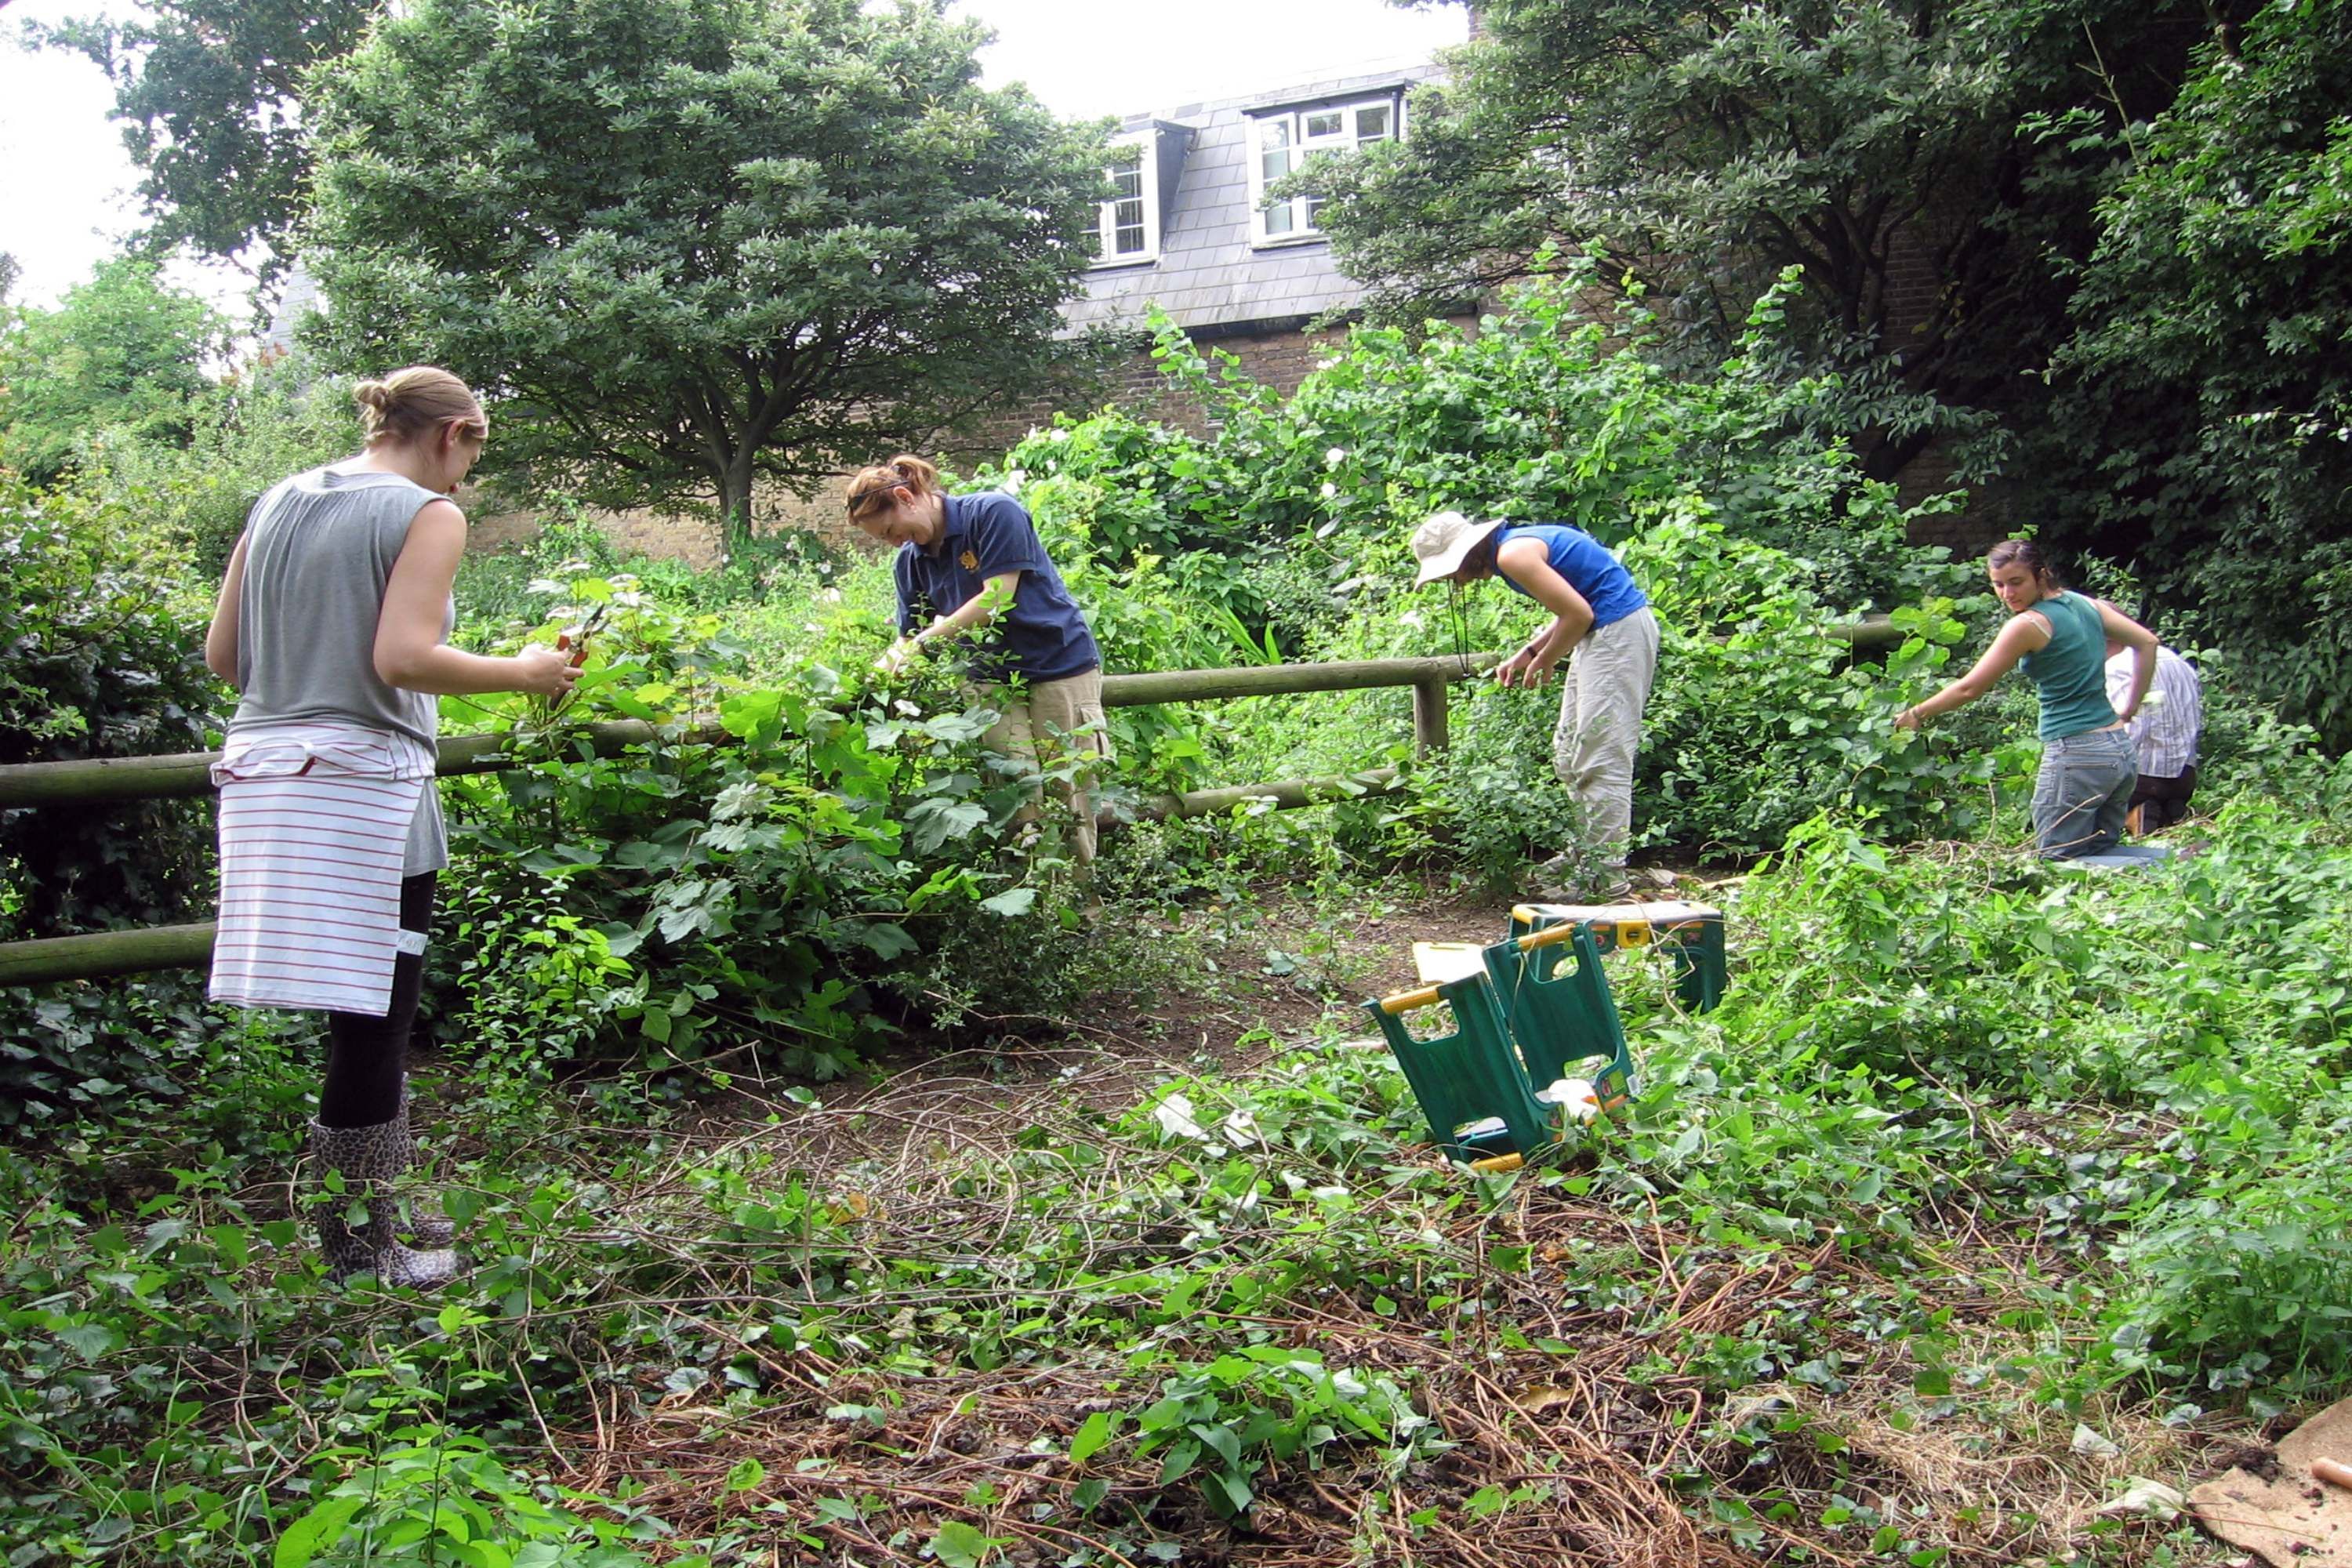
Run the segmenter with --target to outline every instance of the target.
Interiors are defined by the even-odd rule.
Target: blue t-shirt
[[[1100,655],[1087,625],[1048,557],[1027,512],[1009,495],[994,491],[944,499],[943,530],[928,550],[910,542],[900,545],[893,563],[900,632],[908,634],[957,609],[984,590],[986,578],[1015,571],[1022,574],[1010,612],[1001,613],[985,630],[962,637],[977,670],[994,679],[1016,675],[1033,682],[1067,679],[1100,666]]]
[[[1550,566],[1590,605],[1594,616],[1593,630],[1609,626],[1647,606],[1649,601],[1630,574],[1609,550],[1583,530],[1562,524],[1508,525],[1496,531],[1496,549],[1515,538],[1527,537],[1539,540],[1546,547]],[[1512,588],[1525,595],[1528,590],[1499,570],[1497,574]]]

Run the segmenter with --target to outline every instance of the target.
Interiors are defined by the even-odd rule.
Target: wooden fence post
[[[1448,682],[1444,677],[1433,677],[1417,681],[1413,687],[1412,725],[1414,751],[1424,756],[1445,750],[1448,745]]]

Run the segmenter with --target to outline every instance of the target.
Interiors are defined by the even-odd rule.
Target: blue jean
[[[2038,850],[2043,858],[2060,859],[2107,853],[2120,843],[2137,777],[2136,750],[2126,730],[2119,727],[2046,741],[2032,805]]]

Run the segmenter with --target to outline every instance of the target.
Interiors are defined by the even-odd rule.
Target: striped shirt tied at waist
[[[399,924],[400,890],[413,824],[436,770],[436,749],[404,734],[353,725],[308,722],[249,727],[231,733],[211,775],[219,794],[220,897],[209,994],[214,1001],[240,1005],[317,1009],[383,1016],[389,1008],[396,955],[423,951],[423,933],[404,932]]]

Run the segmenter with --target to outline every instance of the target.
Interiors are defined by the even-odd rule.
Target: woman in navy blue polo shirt
[[[1071,856],[1082,865],[1094,859],[1097,837],[1087,777],[1095,763],[1111,755],[1102,707],[1101,658],[1091,632],[1044,548],[1028,512],[1002,491],[950,497],[940,489],[936,466],[919,458],[903,455],[855,474],[845,490],[849,520],[870,538],[898,546],[893,563],[900,637],[880,660],[889,672],[948,642],[963,644],[975,674],[1002,686],[991,695],[1003,715],[982,743],[1001,755],[1033,764],[1040,774],[1071,773],[1055,784],[1055,795],[1068,807]],[[1075,770],[1066,765],[1074,754],[1088,760]]]

